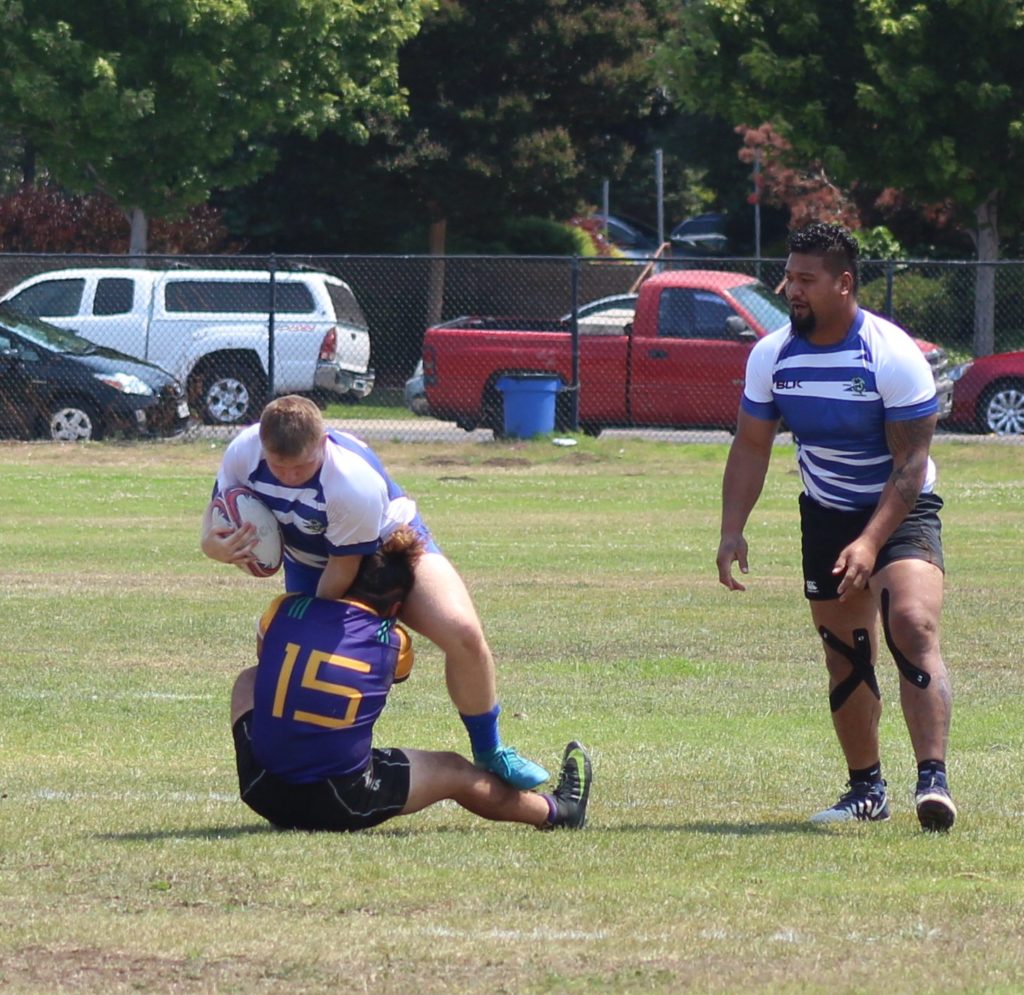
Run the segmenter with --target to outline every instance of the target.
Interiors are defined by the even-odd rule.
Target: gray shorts
[[[862,533],[875,509],[871,508],[848,511],[826,508],[801,492],[799,499],[801,524],[804,595],[809,600],[832,600],[837,598],[841,575],[833,575],[832,570],[840,552]],[[914,508],[892,534],[879,552],[874,568],[874,574],[897,559],[920,559],[944,569],[939,512],[943,506],[943,500],[935,494],[921,494]]]

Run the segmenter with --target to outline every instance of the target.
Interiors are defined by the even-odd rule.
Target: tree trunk
[[[999,255],[997,192],[993,191],[976,210],[976,253],[978,266],[976,271],[973,348],[973,353],[977,358],[994,353],[995,263]]]
[[[22,175],[23,186],[30,187],[35,185],[37,173],[35,148],[30,142],[25,141],[22,151],[21,163]]]
[[[445,277],[445,262],[443,257],[446,249],[446,220],[438,205],[431,205],[431,218],[428,234],[428,245],[430,256],[437,257],[429,261],[426,309],[427,326],[437,325],[442,320]]]
[[[128,252],[130,256],[141,256],[146,254],[148,250],[148,220],[145,213],[141,208],[132,207],[129,214],[130,226],[130,240]]]

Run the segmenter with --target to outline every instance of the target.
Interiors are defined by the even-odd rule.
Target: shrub
[[[26,187],[0,199],[0,251],[12,252],[85,253],[126,253],[129,246],[130,227],[127,218],[110,199],[100,194],[81,196],[68,194],[56,186]],[[184,218],[175,221],[156,219],[150,220],[148,252],[156,254],[192,254],[238,251],[238,246],[231,243],[219,212],[205,204],[190,210]]]
[[[951,274],[935,277],[905,270],[895,273],[892,290],[892,319],[916,337],[956,348],[962,344],[965,316],[969,325],[970,301],[962,300],[952,293],[949,285]],[[882,277],[870,281],[862,286],[858,295],[859,302],[868,309],[877,313],[885,313],[886,279]]]
[[[512,255],[572,255],[576,253],[577,243],[572,233],[562,224],[545,218],[529,216],[508,221],[502,226],[501,239]]]

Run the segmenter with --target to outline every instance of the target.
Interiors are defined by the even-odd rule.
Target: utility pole
[[[657,204],[657,228],[659,247],[665,243],[664,218],[664,194],[663,171],[663,151],[660,147],[655,152],[655,173]]]
[[[754,157],[754,169],[753,173],[754,187],[753,199],[754,203],[755,255],[756,276],[760,279],[761,275],[761,177],[761,149],[756,147]]]

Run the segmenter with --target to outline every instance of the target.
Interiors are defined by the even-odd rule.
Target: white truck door
[[[132,276],[119,273],[115,275],[90,275],[87,280],[80,313],[74,327],[85,338],[142,359],[151,359],[147,354],[147,305],[144,285]]]

